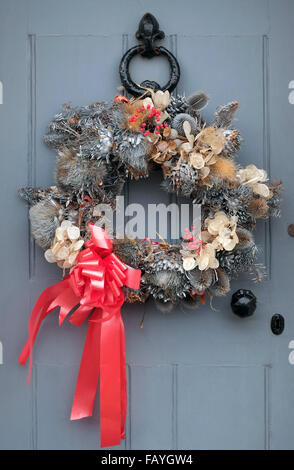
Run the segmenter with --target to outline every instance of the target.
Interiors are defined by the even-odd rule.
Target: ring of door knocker
[[[173,54],[163,46],[155,46],[154,41],[163,39],[165,35],[163,31],[159,30],[159,24],[155,17],[151,13],[146,13],[142,18],[140,22],[136,37],[142,43],[129,49],[122,58],[120,64],[119,71],[122,84],[128,93],[136,97],[142,95],[147,87],[155,91],[159,90],[172,92],[176,87],[180,78],[180,68],[177,60]],[[168,59],[170,66],[170,79],[162,88],[156,81],[147,80],[138,85],[131,78],[129,70],[130,61],[138,54],[146,58],[150,58],[158,56],[164,56]]]

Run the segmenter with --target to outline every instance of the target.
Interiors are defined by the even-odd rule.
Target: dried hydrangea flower
[[[167,161],[177,154],[177,144],[176,144],[175,140],[169,139],[168,141],[164,140],[160,140],[154,145],[152,154],[151,155],[151,159],[157,163],[161,164]]]
[[[220,212],[215,213],[214,217],[212,219],[208,218],[205,220],[205,224],[209,233],[212,235],[218,235],[220,231],[220,230],[229,224],[229,219],[225,213],[220,211]]]
[[[234,249],[237,244],[239,240],[237,235],[236,233],[236,229],[231,229],[227,227],[224,227],[220,232],[216,239],[220,244],[226,251],[230,251]]]
[[[216,213],[212,219],[208,218],[204,221],[207,228],[206,239],[212,242],[213,246],[217,249],[223,249],[227,251],[233,250],[239,240],[236,233],[237,223],[237,218],[233,217],[229,218],[225,213],[220,211]],[[208,233],[209,234],[213,237],[209,237]],[[214,239],[211,238],[214,237]]]
[[[226,138],[223,134],[223,129],[217,129],[213,127],[208,127],[204,129],[195,137],[192,132],[190,123],[184,120],[183,127],[186,139],[179,147],[179,152],[181,155],[180,162],[183,158],[188,161],[189,165],[199,171],[199,175],[202,181],[206,179],[211,172],[211,168],[221,159],[221,155],[220,155],[224,148],[226,143]],[[228,161],[230,160],[224,159]]]
[[[267,172],[262,169],[258,169],[254,164],[250,164],[243,169],[241,169],[237,172],[237,176],[240,180],[242,184],[246,184],[252,188],[253,193],[263,197],[267,199],[271,197],[271,192],[266,184],[263,183],[267,181]]]
[[[188,257],[184,257],[183,263],[183,267],[185,271],[190,271],[194,269],[196,267],[197,263],[196,259],[192,256],[186,256]]]
[[[189,160],[190,164],[196,169],[201,169],[205,166],[205,162],[203,157],[201,153],[196,152],[192,152],[190,155]]]
[[[218,268],[219,264],[219,262],[216,257],[216,250],[212,244],[206,244],[201,247],[199,256],[198,257],[198,267],[200,271],[202,271],[208,269],[214,269]]]
[[[217,129],[211,126],[204,129],[196,136],[197,146],[202,152],[206,151],[210,152],[211,150],[215,155],[219,155],[223,150],[226,143],[226,138],[222,133],[224,129]]]
[[[77,256],[82,247],[83,247],[84,241],[80,236],[80,230],[78,226],[73,225],[71,221],[64,220],[58,228],[56,229],[54,241],[50,249],[46,250],[44,255],[46,260],[50,263],[56,262],[58,266],[64,269],[70,268],[75,265]]]

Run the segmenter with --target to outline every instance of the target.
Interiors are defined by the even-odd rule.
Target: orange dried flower
[[[213,175],[219,178],[224,179],[224,178],[235,179],[236,175],[236,169],[234,161],[224,157],[219,157],[215,163],[210,167],[211,173]]]

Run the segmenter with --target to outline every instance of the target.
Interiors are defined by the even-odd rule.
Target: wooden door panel
[[[176,444],[175,439],[176,428],[174,400],[175,400],[174,389],[175,384],[174,379],[174,371],[172,365],[163,365],[149,366],[135,365],[131,364],[129,367],[129,403],[131,415],[129,426],[130,440],[131,447],[135,449],[174,449]]]
[[[228,367],[210,365],[202,367],[184,366],[179,367],[177,376],[178,412],[178,448],[189,449],[264,449],[268,447],[269,438],[268,405],[268,379],[269,369],[265,367]]]

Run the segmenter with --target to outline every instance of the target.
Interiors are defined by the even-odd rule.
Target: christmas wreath
[[[119,258],[142,273],[141,284],[138,290],[126,289],[126,302],[144,302],[151,296],[157,300],[157,305],[168,308],[178,302],[193,306],[202,299],[205,292],[212,297],[226,294],[230,288],[230,279],[242,271],[256,273],[260,278],[260,269],[255,263],[257,249],[252,233],[257,219],[279,214],[280,192],[280,182],[269,183],[266,172],[252,164],[242,168],[237,164],[235,156],[240,147],[241,139],[240,132],[231,126],[238,105],[235,101],[219,108],[211,122],[205,123],[200,111],[207,104],[208,98],[204,92],[198,92],[187,98],[180,96],[171,96],[168,92],[147,90],[140,97],[128,99],[124,96],[116,95],[113,103],[100,102],[84,107],[72,107],[68,105],[51,121],[44,141],[57,152],[56,186],[45,189],[27,188],[21,190],[21,194],[31,205],[30,213],[31,229],[36,241],[45,251],[47,262],[55,262],[63,269],[73,269],[77,262],[77,256],[90,236],[89,223],[99,224],[102,215],[97,209],[102,202],[114,207],[116,195],[120,194],[128,178],[148,178],[157,167],[162,170],[163,186],[169,192],[188,197],[202,206],[201,238],[193,228],[188,229],[180,243],[171,245],[163,240],[157,243],[130,238],[114,239],[114,251]]]
[[[117,445],[125,435],[126,406],[127,402],[124,330],[120,309],[124,302],[145,302],[150,296],[155,299],[160,308],[168,309],[179,302],[192,307],[204,300],[205,293],[212,297],[224,295],[230,290],[230,279],[242,271],[260,274],[256,261],[257,248],[252,233],[257,219],[279,214],[281,182],[268,182],[266,171],[252,164],[242,168],[234,158],[241,145],[241,133],[231,125],[239,103],[233,102],[219,108],[211,121],[207,124],[200,112],[209,100],[204,92],[195,93],[188,98],[171,94],[179,79],[179,66],[174,56],[163,47],[154,47],[153,41],[164,37],[155,18],[147,13],[141,21],[137,35],[144,43],[127,51],[121,62],[121,81],[134,97],[116,95],[112,103],[100,102],[84,107],[67,106],[51,120],[44,142],[57,152],[56,186],[45,189],[28,187],[20,190],[21,196],[29,202],[31,230],[36,241],[45,251],[45,260],[62,268],[64,275],[61,281],[45,289],[36,302],[30,317],[28,340],[19,358],[22,365],[30,358],[29,379],[31,374],[33,345],[42,321],[59,306],[59,325],[66,319],[78,327],[88,318],[89,326],[76,386],[71,415],[71,420],[91,416],[99,377],[100,387],[101,446]],[[114,208],[116,198],[129,178],[139,179],[148,177],[156,169],[162,170],[162,185],[167,191],[190,198],[195,203],[202,205],[201,227],[186,227],[184,237],[175,245],[161,239],[158,243],[149,239],[111,238],[101,224],[105,219],[99,208],[102,202]],[[170,82],[162,89],[154,82],[144,82],[140,86],[131,82],[128,67],[129,61],[137,53],[150,57],[161,54],[168,58],[172,72]]]

